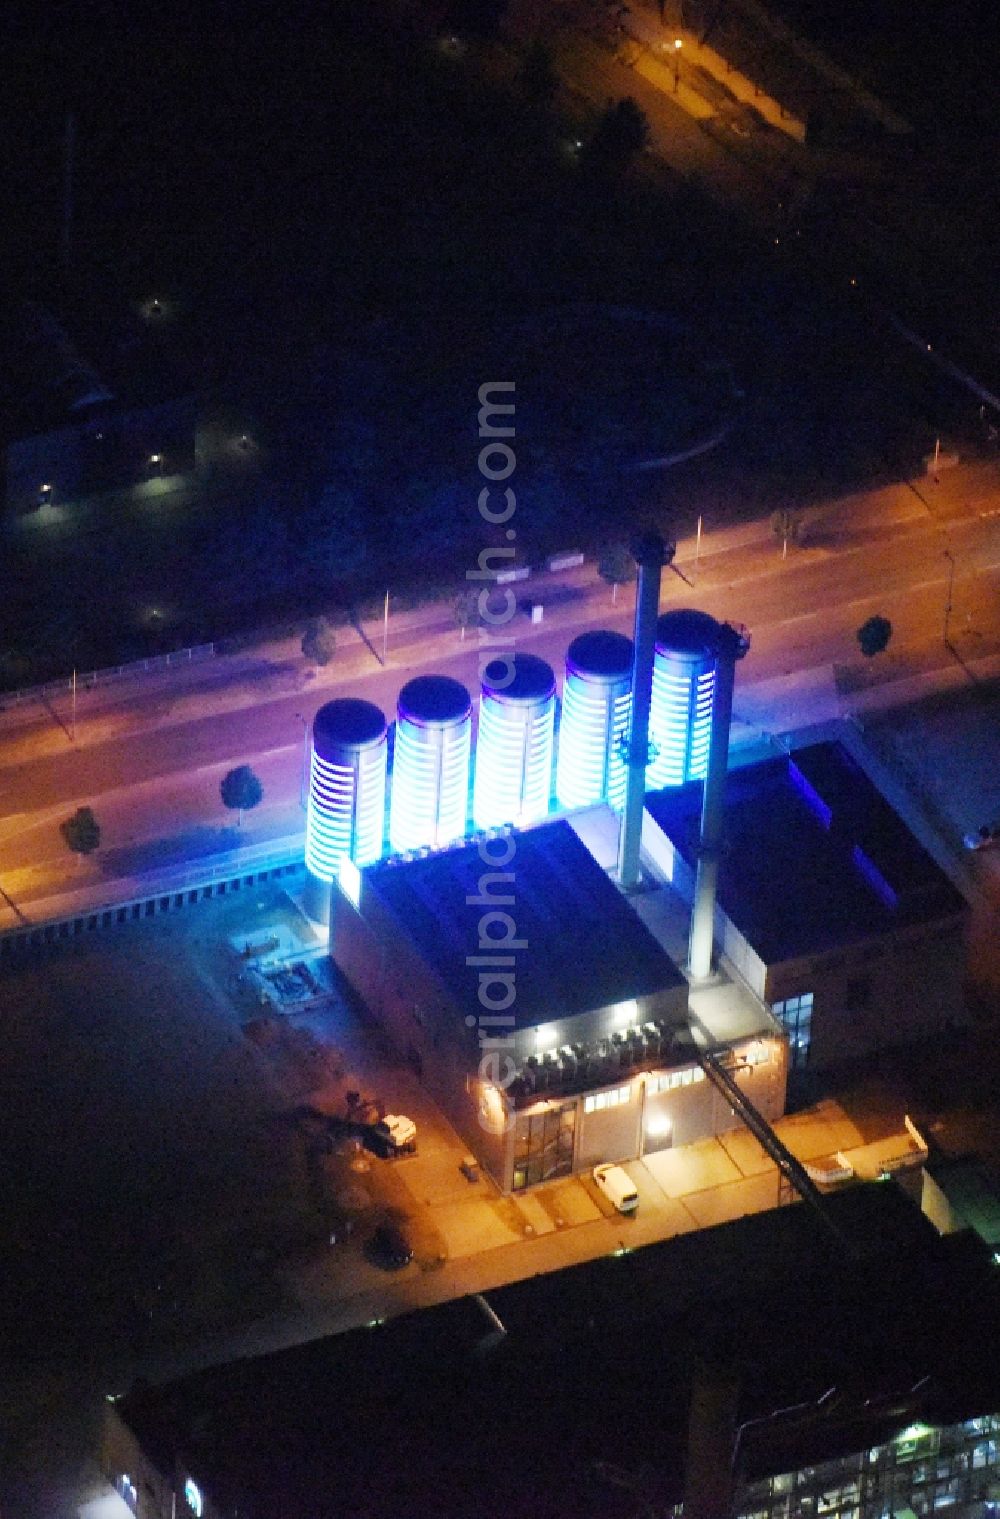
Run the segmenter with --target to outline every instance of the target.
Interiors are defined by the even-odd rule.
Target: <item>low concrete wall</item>
[[[53,944],[99,930],[181,909],[209,899],[283,877],[301,874],[304,868],[298,860],[256,869],[246,868],[214,879],[187,885],[180,889],[162,889],[137,896],[133,895],[45,922],[20,926],[0,933],[0,963],[24,958]]]

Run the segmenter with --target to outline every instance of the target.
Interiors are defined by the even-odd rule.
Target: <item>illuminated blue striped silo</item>
[[[658,789],[705,777],[708,760],[719,626],[712,616],[692,609],[680,609],[663,614],[658,620],[654,661],[649,736],[653,756],[647,770],[647,789]]]
[[[573,808],[608,803],[618,811],[623,805],[627,772],[622,747],[626,736],[631,700],[632,640],[617,632],[600,630],[579,635],[567,650],[556,776],[556,794],[560,807]]]
[[[525,826],[547,817],[550,805],[555,715],[555,678],[551,665],[530,653],[512,653],[490,661],[483,671],[476,754],[473,806],[474,826],[485,829],[506,824]]]
[[[441,847],[465,836],[467,825],[471,740],[471,698],[465,686],[447,676],[430,675],[414,678],[403,687],[398,699],[389,828],[390,847],[395,853],[427,847]]]
[[[305,861],[308,872],[317,880],[328,884],[336,878],[342,860],[347,856],[360,866],[381,859],[383,848],[387,755],[386,720],[379,707],[358,699],[338,699],[325,704],[317,713],[313,723],[308,801],[307,805]]]

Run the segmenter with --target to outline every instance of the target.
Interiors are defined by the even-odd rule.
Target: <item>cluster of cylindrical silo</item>
[[[313,724],[305,857],[310,876],[325,884],[336,879],[346,858],[359,867],[380,859],[387,848],[394,853],[444,847],[466,836],[469,824],[473,705],[466,686],[443,675],[424,675],[405,684],[398,697],[388,817],[386,801],[389,744],[385,715],[368,701],[332,700],[319,710]],[[551,810],[557,703],[553,667],[533,654],[519,652],[495,657],[483,670],[471,805],[473,827],[526,826],[544,819]],[[619,633],[600,629],[577,636],[567,651],[554,789],[557,807],[567,809],[607,804],[620,811],[625,799],[633,671],[633,641]],[[684,609],[661,615],[656,623],[646,784],[650,790],[704,777],[708,757],[719,624],[704,613]]]

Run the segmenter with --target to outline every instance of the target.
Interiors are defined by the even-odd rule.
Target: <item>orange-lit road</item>
[[[440,669],[475,687],[479,652],[474,633],[462,641],[446,605],[391,617],[386,669],[351,631],[343,634],[332,666],[311,675],[293,642],[79,694],[74,744],[68,694],[54,710],[9,708],[0,714],[0,886],[30,917],[32,901],[190,861],[235,845],[287,837],[301,829],[300,780],[304,718],[335,694],[361,694],[392,714],[399,687],[416,672]],[[705,535],[696,572],[693,540],[681,542],[676,563],[696,585],[665,575],[663,607],[691,604],[752,628],[753,649],[739,671],[735,711],[743,723],[774,733],[969,680],[964,666],[1000,670],[1000,468],[991,464],[949,470],[939,480],[885,488],[809,511],[804,544],[783,558],[767,523]],[[514,587],[523,602],[538,599],[547,607],[541,627],[519,613],[508,630],[560,670],[566,645],[581,629],[598,626],[631,627],[632,589],[623,587],[616,602],[590,565]],[[219,782],[227,767],[250,762],[264,784],[265,800],[238,831],[219,801]],[[81,863],[67,855],[57,824],[83,802],[93,806],[102,828],[102,850]],[[854,641],[857,627],[874,612],[888,616],[895,627],[890,652],[867,667]],[[955,565],[948,649],[943,636],[951,560]],[[13,923],[13,914],[0,899],[0,927]],[[367,630],[379,650],[383,631],[377,623]]]

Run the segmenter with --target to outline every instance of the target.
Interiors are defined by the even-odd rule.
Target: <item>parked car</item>
[[[1000,823],[996,823],[990,826],[984,825],[974,832],[965,835],[964,844],[967,849],[978,850],[989,848],[1000,844]]]
[[[416,1138],[417,1130],[415,1122],[405,1115],[397,1114],[386,1114],[383,1122],[388,1131],[396,1151],[416,1152]]]
[[[370,1152],[383,1159],[391,1159],[403,1153],[416,1153],[416,1124],[404,1115],[387,1114],[384,1119],[365,1126],[361,1131],[362,1142]]]
[[[370,1254],[375,1263],[384,1269],[393,1270],[401,1269],[412,1260],[413,1250],[409,1239],[403,1228],[395,1222],[387,1221],[376,1228],[369,1247]]]
[[[596,1186],[620,1213],[631,1213],[637,1208],[639,1199],[635,1185],[621,1165],[610,1163],[603,1163],[594,1167],[592,1175]]]

